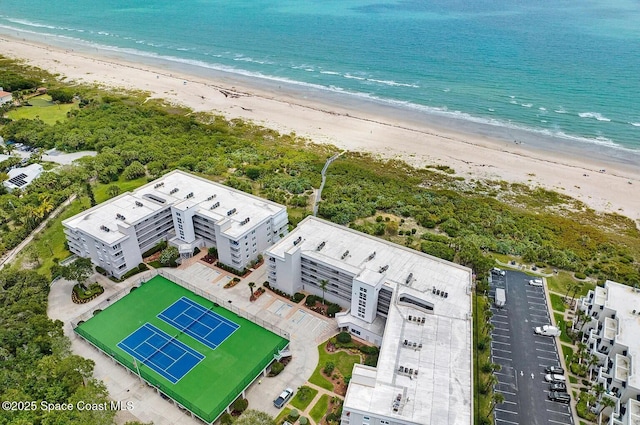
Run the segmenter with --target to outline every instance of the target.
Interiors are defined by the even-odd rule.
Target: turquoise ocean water
[[[280,84],[293,83],[300,89],[336,93],[404,110],[433,122],[439,120],[506,139],[541,140],[614,157],[627,162],[640,158],[640,49],[640,3],[634,0],[597,0],[552,2],[427,0],[282,0],[278,1],[166,0],[0,0],[0,32],[10,35],[45,37],[48,43],[81,45],[113,54],[136,55],[141,62],[163,60],[184,66],[197,66],[200,73],[209,69],[265,78]]]

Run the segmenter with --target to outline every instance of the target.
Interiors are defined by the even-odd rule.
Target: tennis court
[[[288,345],[288,340],[188,290],[161,276],[156,276],[144,284],[75,328],[75,332],[135,374],[140,376],[164,394],[208,423],[213,422],[271,362],[277,352]]]
[[[158,315],[158,318],[170,324],[179,330],[192,337],[212,349],[215,349],[238,329],[239,325],[223,317],[195,302],[185,297],[182,297]]]
[[[139,328],[119,343],[116,345],[133,356],[142,363],[150,367],[171,382],[175,384],[204,358],[204,355],[187,346],[149,323],[145,323],[142,327]]]

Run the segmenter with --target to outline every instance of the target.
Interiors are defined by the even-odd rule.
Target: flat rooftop
[[[268,250],[271,255],[284,258],[286,252],[301,250],[303,256],[358,275],[362,273],[370,280],[370,274],[384,274],[385,285],[402,287],[402,291],[417,295],[433,304],[437,315],[467,320],[471,313],[470,301],[471,272],[468,268],[341,226],[309,215],[295,229]],[[447,298],[433,293],[434,286],[438,291],[447,293]]]
[[[637,335],[640,335],[640,292],[629,286],[611,281],[606,281],[603,289],[606,290],[606,298],[605,307],[609,308],[616,311],[616,318],[618,322],[618,330],[616,342],[629,348],[627,355],[631,359],[628,371],[628,378],[627,385],[640,389],[640,340]],[[623,370],[620,369],[621,374],[624,375]]]
[[[471,317],[471,269],[313,217],[307,217],[289,234],[270,249],[270,254],[284,259],[285,253],[300,250],[303,256],[351,272],[363,280],[375,282],[381,278],[384,285],[394,290],[394,294],[409,294],[432,303],[435,307],[432,315],[415,309],[392,301],[387,319],[377,369],[356,364],[348,390],[344,410],[353,409],[420,424],[469,424],[472,420],[473,401],[471,375],[472,324]],[[425,323],[408,320],[409,315],[424,318]],[[446,291],[447,297],[433,293],[434,286],[440,294]]]
[[[253,226],[278,213],[286,211],[285,207],[275,203],[179,170],[175,170],[135,190],[109,200],[64,221],[65,225],[82,230],[110,244],[114,243],[126,236],[118,230],[118,226],[131,226],[170,206],[183,210],[196,208],[199,215],[205,216],[215,221],[229,220],[230,226],[224,233],[232,238],[237,237],[250,230]],[[108,232],[103,229],[108,228]]]

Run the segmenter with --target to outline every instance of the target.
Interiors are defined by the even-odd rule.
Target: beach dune
[[[347,151],[364,151],[386,158],[399,158],[417,167],[435,164],[447,165],[464,177],[518,182],[553,190],[576,198],[595,210],[622,214],[640,223],[640,167],[536,148],[527,143],[499,140],[425,124],[416,119],[406,119],[399,113],[384,114],[378,109],[325,96],[311,96],[302,88],[283,88],[274,83],[216,72],[209,77],[199,72],[190,73],[169,71],[103,54],[73,51],[4,36],[0,37],[0,55],[21,60],[28,64],[65,77],[67,81],[97,84],[106,88],[119,88],[148,91],[151,96],[198,111],[210,112],[222,115],[229,119],[239,118],[248,120],[283,133],[293,133],[317,143],[329,143]]]

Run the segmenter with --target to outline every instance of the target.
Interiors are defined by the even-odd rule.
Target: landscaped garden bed
[[[83,304],[93,300],[104,292],[104,288],[96,282],[90,285],[86,288],[79,284],[77,284],[73,287],[72,294],[72,301],[77,304]]]

